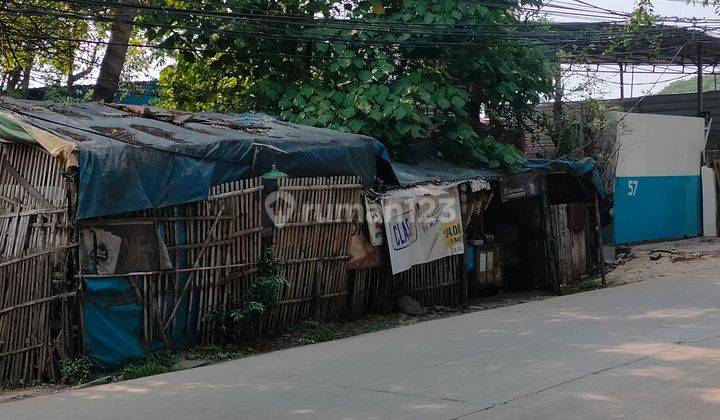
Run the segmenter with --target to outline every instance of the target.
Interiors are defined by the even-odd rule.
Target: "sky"
[[[676,0],[652,0],[655,8],[655,13],[665,17],[698,18],[709,18],[720,19],[720,15],[716,14],[714,7],[706,7],[684,3]],[[633,89],[626,85],[626,97],[633,96],[637,97],[649,93],[657,93],[678,77],[676,74],[671,75],[647,74],[641,75],[637,74],[633,77],[636,85]],[[596,89],[593,96],[600,98],[620,98],[619,75],[591,73],[589,77],[596,81]],[[618,11],[628,12],[633,11],[636,1],[632,0],[581,0],[587,3]],[[572,91],[574,87],[589,78],[579,76],[569,78],[566,82],[566,90]],[[550,19],[558,21],[570,21],[579,19],[550,17]],[[629,76],[627,74],[624,82],[628,83]],[[568,3],[568,0],[561,0],[560,3]],[[573,99],[573,93],[568,96]]]

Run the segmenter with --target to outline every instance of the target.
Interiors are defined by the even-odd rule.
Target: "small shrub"
[[[590,291],[602,288],[602,283],[600,279],[589,279],[591,280],[586,280],[578,283],[578,289],[581,293],[582,292]]]
[[[166,373],[176,370],[179,360],[178,356],[170,352],[164,351],[166,352],[159,352],[146,356],[142,361],[126,365],[123,369],[122,376],[124,380],[129,380]]]
[[[230,345],[224,346],[207,346],[194,348],[183,355],[187,360],[204,360],[212,363],[216,363],[243,358],[249,356],[248,352],[236,346]]]
[[[227,307],[214,308],[203,315],[202,321],[218,323],[213,327],[227,339],[234,340],[239,339],[242,335],[242,331],[250,326],[252,322],[262,318],[273,305],[277,304],[280,291],[289,285],[288,281],[282,274],[284,264],[283,260],[275,255],[273,248],[268,248],[258,265],[258,274],[250,286],[249,292],[240,299],[233,299]]]
[[[229,316],[233,322],[239,324],[245,321],[262,317],[266,312],[266,310],[276,304],[278,300],[278,296],[283,287],[289,286],[289,282],[282,274],[283,261],[275,255],[273,247],[266,249],[264,257],[259,261],[258,268],[258,275],[250,286],[250,299],[231,309]]]
[[[329,341],[337,338],[337,329],[334,324],[324,323],[316,321],[305,321],[293,328],[292,326],[290,333],[296,336],[299,342],[315,343]]]
[[[92,378],[93,365],[89,358],[85,356],[61,361],[60,366],[60,374],[63,383],[70,385],[75,385],[87,382]]]

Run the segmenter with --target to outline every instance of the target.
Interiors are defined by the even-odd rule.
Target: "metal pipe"
[[[697,115],[700,116],[703,114],[703,53],[702,46],[698,44],[698,60],[697,65],[698,69],[697,82]]]

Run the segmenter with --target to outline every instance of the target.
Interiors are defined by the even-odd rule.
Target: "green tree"
[[[97,32],[93,22],[72,17],[84,8],[66,2],[46,0],[15,0],[0,11],[0,31],[3,35],[0,41],[0,74],[2,78],[0,89],[11,92],[27,90],[35,71],[41,74],[37,75],[38,82],[50,79],[61,80],[70,87],[76,81],[90,73],[94,64],[93,56],[97,51],[97,45],[88,46],[77,40],[93,37]]]
[[[144,44],[143,30],[135,27],[131,34],[116,29],[121,26],[132,28],[130,16],[126,13],[118,17],[116,9],[126,12],[134,10],[126,7],[114,7],[109,1],[107,6],[100,2],[93,4],[71,0],[14,0],[4,5],[0,14],[0,91],[23,97],[31,82],[52,86],[55,97],[63,97],[68,95],[76,82],[94,76],[94,71],[100,67],[99,79],[111,85],[121,76],[126,79],[145,71],[153,60],[162,57],[162,51],[130,46],[127,44]],[[114,95],[115,87],[109,86],[105,91],[111,91],[110,98]],[[103,67],[100,62],[104,56],[109,64]],[[110,49],[105,44],[112,44]]]
[[[157,26],[146,33],[150,39],[179,50],[176,64],[165,69],[161,75],[162,98],[160,105],[188,110],[257,111],[270,113],[292,122],[369,135],[382,140],[400,158],[406,149],[419,139],[435,139],[445,152],[469,163],[493,167],[518,165],[523,157],[510,145],[496,141],[488,133],[494,128],[520,128],[542,95],[553,89],[548,53],[514,32],[524,24],[520,19],[521,7],[539,3],[502,0],[489,5],[461,0],[360,1],[343,3],[320,1],[196,0],[192,2],[164,2],[164,6],[198,8],[210,12],[225,10],[225,16],[199,14],[157,13],[146,18]],[[489,118],[489,123],[480,121],[481,114]]]
[[[673,81],[659,92],[659,94],[669,94],[692,93],[697,93],[697,76],[679,80]],[[703,91],[715,91],[718,84],[714,77],[703,77]]]

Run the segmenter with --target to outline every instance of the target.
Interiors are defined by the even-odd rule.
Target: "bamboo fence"
[[[351,314],[358,315],[366,312],[377,313],[385,313],[394,309],[397,298],[403,295],[408,295],[425,306],[436,306],[455,305],[459,303],[463,258],[461,254],[414,266],[410,270],[394,275],[389,268],[379,268],[353,271],[352,280],[352,287]]]
[[[361,196],[362,188],[357,177],[342,177],[318,178],[286,178],[278,180],[278,193],[291,198],[277,202],[275,210],[276,218],[284,223],[276,224],[273,230],[272,243],[278,257],[285,261],[284,275],[290,283],[281,293],[280,300],[268,316],[265,327],[269,331],[275,330],[283,324],[307,319],[336,320],[344,315],[348,293],[347,265],[352,226],[364,218]]]
[[[224,312],[246,299],[265,246],[272,245],[278,257],[284,261],[283,273],[290,283],[280,291],[279,302],[252,328],[255,335],[278,330],[284,324],[310,319],[328,321],[383,310],[383,302],[406,293],[428,306],[457,304],[462,258],[457,256],[427,263],[393,277],[387,269],[359,270],[350,275],[347,269],[351,231],[363,221],[362,188],[357,177],[285,178],[277,180],[278,199],[273,209],[277,224],[271,223],[263,212],[267,194],[259,177],[213,187],[206,201],[148,210],[99,219],[76,221],[68,216],[68,196],[73,190],[57,161],[44,151],[20,143],[2,147],[0,166],[0,383],[57,379],[56,360],[76,353],[81,346],[83,327],[80,286],[107,277],[126,279],[134,300],[142,309],[141,338],[148,352],[160,339],[168,348],[178,349],[181,337],[192,336],[205,345],[220,341],[218,317],[208,316]],[[81,229],[121,224],[149,224],[154,226],[168,252],[172,268],[107,275],[68,271],[77,262],[74,239]]]
[[[227,309],[233,300],[243,299],[257,269],[257,263],[261,256],[261,230],[262,186],[258,177],[229,183],[212,188],[208,200],[187,204],[126,214],[112,219],[102,219],[101,224],[153,222],[168,249],[173,269],[108,275],[82,274],[83,281],[90,282],[97,278],[110,277],[127,279],[133,289],[135,301],[143,310],[143,341],[149,350],[154,340],[162,340],[168,348],[176,348],[176,338],[182,335],[196,336],[206,345],[218,341],[215,321],[206,316]],[[178,322],[179,318],[186,320],[181,326]]]
[[[2,145],[0,156],[0,383],[19,383],[26,384],[48,378],[57,379],[53,356],[63,357],[71,351],[74,339],[71,322],[77,317],[72,302],[75,296],[73,284],[67,280],[67,255],[74,246],[70,241],[72,232],[67,216],[67,190],[62,168],[52,156],[41,150],[28,145],[16,143]]]

